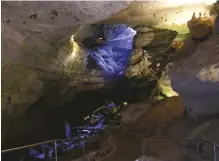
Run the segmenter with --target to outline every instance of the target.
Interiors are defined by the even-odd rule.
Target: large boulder
[[[187,25],[194,39],[201,40],[206,38],[211,34],[213,27],[213,21],[210,19],[206,17],[202,17],[204,18],[193,18],[189,21],[188,21]]]
[[[199,115],[214,114],[219,113],[219,98],[218,100],[219,92],[219,50],[219,38],[217,34],[212,34],[209,39],[197,45],[197,47],[193,54],[182,60],[175,62],[173,68],[169,74],[171,81],[172,89],[182,96],[185,107],[189,115],[194,116]]]

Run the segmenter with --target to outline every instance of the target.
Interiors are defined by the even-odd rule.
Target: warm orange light
[[[105,40],[101,37],[97,39],[97,43],[103,43],[104,41]]]
[[[185,24],[191,19],[193,14],[195,13],[196,17],[199,17],[200,14],[203,17],[207,17],[209,16],[209,12],[205,7],[205,5],[209,5],[214,3],[217,1],[215,0],[163,0],[164,4],[169,7],[181,7],[181,10],[177,13],[169,13],[169,15],[167,23],[171,25],[173,24],[180,25]]]
[[[203,4],[208,5],[212,4],[216,2],[216,0],[166,0],[167,5],[170,6],[177,6],[188,5],[192,5]]]

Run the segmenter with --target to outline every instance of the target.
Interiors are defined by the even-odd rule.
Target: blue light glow
[[[97,125],[91,125],[87,124],[81,127],[75,128],[78,133],[78,135],[72,135],[71,132],[71,128],[69,124],[65,120],[65,127],[66,137],[70,139],[70,140],[63,141],[57,142],[57,148],[58,148],[60,152],[65,152],[71,150],[75,148],[83,148],[85,145],[86,141],[84,140],[80,140],[78,141],[74,139],[85,139],[89,137],[98,135],[98,133],[106,127],[104,124],[104,116],[98,112],[94,115],[101,118]],[[54,144],[42,144],[40,150],[38,149],[31,148],[29,151],[29,155],[34,158],[37,158],[41,160],[49,158],[53,158],[55,155],[55,153]]]
[[[133,49],[133,41],[136,31],[122,24],[123,25],[105,25],[103,27],[106,40],[106,43],[99,47],[90,50],[90,54],[105,71],[109,75],[120,75],[124,74],[130,59],[131,53]],[[57,142],[57,147],[61,153],[62,152],[69,151],[77,147],[83,148],[85,141],[81,140],[80,141],[76,141],[77,138],[85,139],[92,136],[98,135],[99,131],[104,129],[107,125],[104,125],[105,119],[104,115],[98,110],[93,113],[93,117],[97,117],[99,118],[95,125],[90,125],[89,123],[81,127],[76,129],[76,135],[73,135],[69,123],[65,120],[65,130],[66,138],[68,138],[71,140]],[[43,144],[39,149],[31,148],[29,151],[29,155],[35,158],[42,159],[51,158],[55,156],[54,144]],[[116,106],[113,102],[106,107],[109,111],[113,112],[113,108]]]
[[[134,36],[136,35],[136,31],[127,26],[123,24],[117,24],[115,25],[104,25],[103,29],[105,34],[106,42],[100,47],[95,48],[90,50],[90,54],[93,58],[93,59],[97,61],[98,65],[99,65],[105,70],[107,74],[112,75],[120,75],[124,74],[130,59],[131,53],[133,49]]]
[[[66,120],[65,122],[65,128],[66,138],[69,138],[71,134],[71,128],[68,122]]]

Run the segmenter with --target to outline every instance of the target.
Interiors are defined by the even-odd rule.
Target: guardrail
[[[78,140],[83,142],[82,150],[82,154],[84,154],[85,143],[84,145],[84,143],[86,139],[78,138],[74,138],[70,139],[57,139],[46,141],[33,144],[31,144],[24,146],[14,148],[3,150],[2,149],[1,153],[6,153],[20,150],[24,149],[31,148],[41,145],[50,143],[54,143],[55,153],[55,161],[58,161],[57,148],[57,142],[60,141],[78,141]]]
[[[210,141],[199,139],[187,138],[189,139],[174,139],[158,140],[143,140],[142,149],[142,155],[144,155],[145,151],[146,143],[154,143],[169,142],[169,143],[172,142],[176,142],[187,141],[185,142],[191,141],[195,141],[196,145],[197,161],[201,160],[200,159],[200,155],[199,157],[200,154],[199,149],[200,143],[207,143],[211,145],[212,145],[213,155],[213,161],[219,161],[219,155],[217,158],[217,153],[215,152],[218,152],[219,154],[219,146],[217,144]]]
[[[89,139],[95,137],[93,136],[89,136],[91,137],[83,138],[78,138],[62,139],[55,139],[41,142],[33,144],[31,144],[27,145],[14,148],[3,150],[0,152],[3,154],[17,151],[21,150],[35,147],[45,144],[54,143],[55,155],[55,161],[58,161],[57,144],[57,142],[66,141],[80,141],[82,144],[82,156],[84,155],[85,149],[85,142],[88,141],[89,143]],[[93,127],[87,128],[89,131],[95,131],[99,130],[99,132],[105,129],[108,126],[104,126],[104,128],[91,128]],[[79,130],[81,129],[82,130],[86,128],[80,127],[75,127],[77,128],[73,128]]]

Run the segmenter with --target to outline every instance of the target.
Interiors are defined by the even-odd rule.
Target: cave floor
[[[136,160],[140,155],[141,157],[141,152],[142,142],[133,135],[119,129],[115,129],[117,130],[112,130],[111,132],[114,138],[114,142],[115,142],[114,148],[109,154],[98,160],[99,161],[132,161]]]
[[[150,137],[146,137],[138,138],[135,135],[121,129],[117,129],[111,130],[111,133],[114,138],[114,147],[112,151],[108,154],[97,161],[132,161],[136,160],[142,156],[142,139],[149,140],[176,139],[193,138],[197,138],[195,137],[201,138],[203,137],[208,140],[212,140],[212,139],[217,142],[218,140],[213,137],[210,139],[209,135],[215,136],[213,134],[218,135],[213,131],[218,129],[217,125],[218,121],[218,117],[211,117],[207,116],[207,117],[196,118],[192,118],[184,117],[173,121],[165,126],[160,126]],[[171,157],[181,159],[184,157],[181,152],[182,149],[176,149],[171,147],[177,147],[178,143],[176,142],[170,143],[158,143],[152,144],[148,143],[147,145],[149,149],[147,149],[147,155],[156,157],[160,158],[165,157],[161,151],[165,151],[167,149],[172,152]],[[176,151],[176,155],[174,151],[174,149]],[[206,131],[206,129],[210,129],[209,130]],[[211,129],[212,127],[214,130]]]

